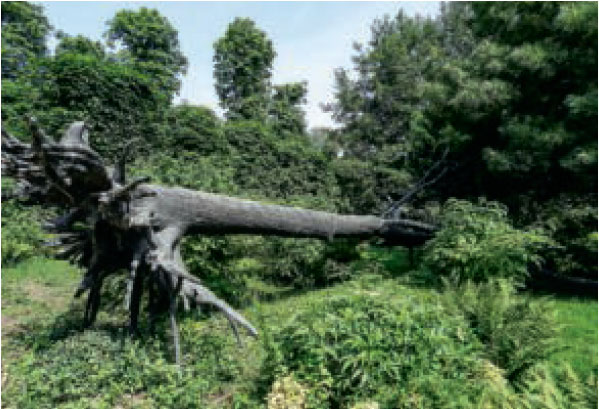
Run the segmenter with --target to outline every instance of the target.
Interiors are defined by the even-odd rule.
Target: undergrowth
[[[397,279],[384,278],[389,254],[364,250],[371,263],[353,263],[357,279],[319,290],[283,293],[271,301],[254,301],[241,311],[260,331],[259,339],[243,338],[243,346],[239,349],[223,317],[205,310],[180,315],[183,364],[180,370],[173,363],[168,322],[159,322],[154,335],[143,325],[140,337],[131,341],[125,330],[127,318],[119,296],[113,296],[114,310],[102,309],[95,326],[85,331],[80,327],[84,300],[72,300],[72,291],[78,281],[78,271],[62,262],[37,259],[3,270],[2,302],[3,334],[3,408],[280,408],[469,408],[593,408],[596,401],[596,365],[568,367],[565,362],[556,362],[548,340],[558,336],[555,345],[586,343],[593,337],[579,340],[561,327],[553,334],[534,328],[551,309],[552,302],[517,294],[508,285],[503,289],[481,284],[450,288],[441,293],[433,288],[400,285]],[[589,353],[587,347],[569,352]],[[596,308],[596,301],[586,301],[588,306]],[[371,268],[380,261],[384,265],[377,269]],[[563,311],[567,302],[559,299]]]

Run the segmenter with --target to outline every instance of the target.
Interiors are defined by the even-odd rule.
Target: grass
[[[2,269],[2,334],[12,331],[15,327],[31,320],[39,320],[63,310],[68,306],[72,299],[72,295],[80,277],[80,272],[64,261],[50,260],[43,258],[34,258],[18,264],[16,266]]]
[[[554,300],[558,322],[562,325],[560,341],[558,352],[552,356],[552,361],[556,366],[567,361],[577,373],[585,378],[592,374],[597,375],[598,365],[598,305],[597,300],[572,297],[570,298],[558,298]]]
[[[223,317],[219,314],[190,313],[180,318],[184,366],[181,372],[173,364],[167,322],[160,323],[156,337],[145,333],[139,340],[131,341],[125,334],[126,314],[119,299],[115,301],[116,308],[109,313],[107,308],[103,308],[94,327],[83,332],[80,327],[84,300],[73,300],[72,294],[80,279],[80,272],[65,262],[36,258],[2,270],[2,364],[3,408],[75,408],[228,407],[246,408],[264,405],[264,395],[257,394],[257,387],[263,379],[261,372],[265,351],[261,340],[244,339],[244,348],[238,349]],[[337,295],[361,293],[376,285],[376,296],[385,299],[414,299],[425,301],[435,299],[435,289],[397,285],[397,280],[365,275],[359,279],[323,289],[286,295],[274,301],[255,303],[241,312],[260,329],[274,328],[323,299]],[[572,298],[557,298],[554,302],[561,327],[560,350],[550,361],[555,365],[567,362],[584,378],[597,373],[597,301]],[[365,257],[381,260],[388,275],[394,276],[407,267],[406,254],[375,250]]]

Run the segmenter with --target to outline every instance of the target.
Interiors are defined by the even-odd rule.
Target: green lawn
[[[597,374],[598,364],[598,305],[596,300],[583,299],[582,298],[556,298],[554,302],[555,304],[558,321],[562,326],[561,331],[560,346],[561,350],[552,356],[552,361],[559,365],[563,362],[567,362],[581,375],[586,377],[592,374]]]

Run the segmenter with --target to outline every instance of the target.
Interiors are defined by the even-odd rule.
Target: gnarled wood
[[[57,254],[86,268],[85,274],[75,293],[76,298],[89,290],[84,320],[85,326],[93,323],[99,308],[102,283],[108,275],[124,270],[130,273],[126,301],[130,314],[129,331],[136,334],[141,296],[145,286],[150,294],[150,312],[152,317],[161,312],[170,314],[177,364],[180,360],[179,336],[175,318],[178,297],[182,297],[184,304],[210,304],[220,310],[229,321],[236,336],[239,325],[253,336],[258,332],[247,320],[214,294],[186,270],[180,255],[180,239],[187,234],[258,234],[288,237],[311,237],[331,240],[337,237],[380,237],[388,244],[412,247],[422,244],[436,231],[434,226],[411,220],[389,220],[373,216],[343,215],[284,206],[266,204],[225,196],[179,188],[171,188],[150,184],[144,179],[126,182],[124,160],[119,161],[114,172],[108,169],[99,155],[89,147],[87,130],[83,122],[74,122],[58,143],[45,134],[33,118],[29,122],[33,138],[32,144],[26,144],[2,131],[2,173],[15,178],[19,184],[18,195],[28,201],[65,208],[65,215],[49,222],[44,227],[49,231],[60,233],[55,244],[63,249]],[[85,229],[75,227],[75,223],[87,225]]]

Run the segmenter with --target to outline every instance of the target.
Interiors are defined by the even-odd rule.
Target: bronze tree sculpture
[[[58,257],[65,258],[85,268],[84,276],[75,293],[76,298],[89,291],[83,320],[86,326],[93,323],[99,309],[102,284],[107,276],[123,270],[130,272],[125,300],[130,314],[129,332],[136,333],[143,289],[147,288],[149,295],[149,310],[151,318],[161,313],[169,312],[177,363],[181,360],[175,315],[179,298],[187,309],[191,303],[211,304],[225,315],[238,339],[237,326],[243,327],[253,336],[258,332],[247,320],[202,285],[201,281],[186,270],[180,251],[180,239],[187,234],[219,235],[224,234],[254,234],[331,239],[335,237],[381,237],[390,245],[418,246],[428,240],[434,231],[434,226],[411,220],[388,220],[372,216],[342,215],[282,206],[270,205],[214,194],[148,184],[146,179],[127,181],[125,177],[125,154],[111,170],[88,144],[88,130],[83,122],[74,122],[59,141],[55,141],[45,134],[34,119],[29,118],[29,125],[32,135],[32,144],[25,144],[2,130],[2,173],[17,179],[19,195],[31,202],[67,209],[64,215],[48,222],[44,227],[57,235]]]

